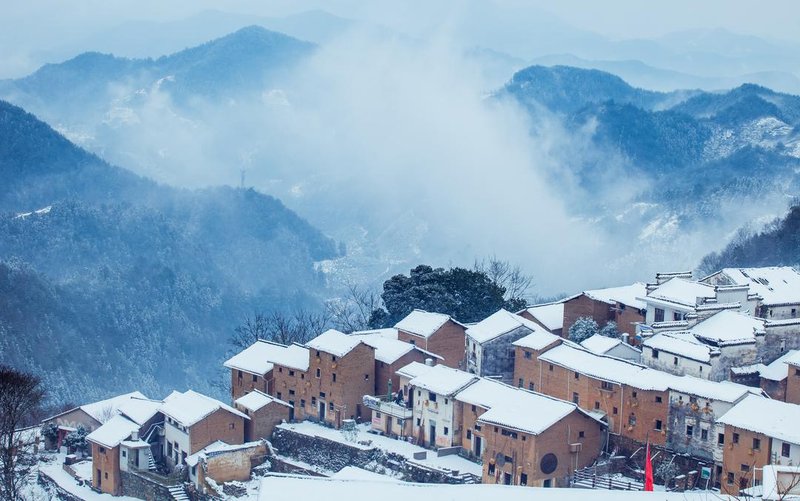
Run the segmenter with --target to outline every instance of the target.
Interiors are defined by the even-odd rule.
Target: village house
[[[224,362],[224,367],[231,369],[231,401],[235,400],[255,389],[268,394],[272,394],[274,389],[274,363],[279,362],[284,366],[294,367],[299,366],[303,367],[307,366],[307,351],[301,346],[293,344],[288,346],[263,340],[258,340],[253,344]]]
[[[88,432],[94,431],[105,422],[118,413],[118,407],[132,398],[147,399],[142,393],[136,391],[104,400],[80,406],[66,411],[41,421],[43,427],[51,424],[57,427],[58,431],[57,440],[53,443],[47,441],[45,445],[47,449],[60,448],[62,442],[66,435],[74,431],[79,427],[83,427]]]
[[[437,354],[443,358],[441,363],[449,367],[458,368],[464,368],[465,326],[446,314],[428,312],[418,309],[413,311],[394,326],[398,332],[398,339],[405,342],[411,343],[425,350]]]
[[[599,334],[595,334],[580,343],[583,347],[597,354],[615,357],[635,362],[641,362],[642,352],[640,349],[629,344],[620,339],[604,336]]]
[[[413,412],[412,416],[414,433],[418,444],[434,448],[458,446],[462,445],[460,406],[457,406],[454,397],[458,392],[477,381],[478,377],[473,374],[441,365],[437,365],[427,370],[423,370],[421,374],[409,381],[410,391],[414,393],[412,398]]]
[[[704,278],[700,281],[713,285],[736,286],[748,286],[750,292],[758,296],[758,306],[751,313],[756,316],[771,320],[787,319],[800,317],[800,273],[790,267],[763,267],[761,268],[726,268]]]
[[[111,417],[86,437],[87,442],[91,445],[92,457],[92,485],[96,490],[113,495],[121,495],[123,486],[123,472],[153,470],[157,459],[160,455],[160,432],[163,428],[163,416],[159,410],[163,402],[136,396],[122,403],[118,408],[115,415]]]
[[[350,334],[374,349],[375,364],[374,395],[384,395],[393,397],[400,387],[398,370],[414,361],[422,363],[429,358],[441,364],[442,357],[412,344],[398,339],[398,331],[393,328],[376,330],[358,331]]]
[[[796,351],[795,353],[786,358],[786,362],[789,366],[787,375],[785,397],[785,402],[796,404],[800,404],[800,351]]]
[[[244,421],[244,442],[250,442],[271,437],[274,427],[284,421],[289,421],[293,420],[294,407],[289,403],[271,396],[256,389],[234,401],[234,407],[246,415],[251,419]]]
[[[532,306],[518,312],[517,314],[542,326],[550,332],[558,336],[562,336],[564,317],[564,300],[548,303],[544,303]]]
[[[198,492],[209,495],[220,496],[224,493],[217,490],[222,483],[234,481],[244,482],[250,479],[253,467],[264,463],[268,454],[268,446],[266,440],[258,440],[232,445],[218,440],[187,458],[186,463],[189,468],[189,481],[193,483]]]
[[[185,464],[186,458],[218,440],[231,445],[244,443],[245,423],[251,419],[242,412],[219,401],[191,390],[181,393],[175,393],[169,397],[159,409],[165,418],[164,431],[164,456],[168,465],[172,467]]]
[[[309,366],[307,375],[301,374],[301,380],[305,379],[299,395],[288,386],[276,386],[275,395],[280,399],[293,401],[295,406],[299,397],[306,417],[329,423],[338,429],[344,419],[371,420],[371,411],[363,406],[363,395],[372,395],[375,390],[375,348],[365,343],[356,336],[352,336],[330,329],[305,344],[309,351]]]
[[[514,348],[512,343],[525,336],[537,331],[546,332],[543,328],[535,323],[520,316],[502,309],[483,320],[468,327],[466,331],[466,370],[477,375],[497,378],[508,383],[512,382],[514,370]]]
[[[499,395],[495,396],[494,405],[479,416],[475,425],[480,431],[484,444],[482,483],[544,487],[567,487],[574,471],[593,464],[603,449],[605,424],[581,410],[576,405],[539,394],[517,389],[503,392],[508,399],[499,402]],[[481,397],[472,394],[464,396],[464,401],[483,401]],[[496,391],[487,385],[481,389]]]
[[[612,321],[616,323],[619,332],[628,334],[631,340],[636,334],[636,325],[644,321],[645,304],[639,297],[646,295],[646,285],[642,283],[635,283],[626,286],[589,290],[563,300],[564,315],[562,329],[562,335],[568,337],[570,327],[581,317],[587,317],[592,319],[601,327]]]
[[[737,367],[731,368],[731,380],[738,383],[750,386],[759,387],[771,398],[777,400],[786,401],[787,384],[790,366],[788,360],[794,357],[799,351],[797,350],[790,350],[782,356],[769,364],[758,363]]]
[[[761,483],[763,467],[771,464],[789,466],[800,465],[800,406],[775,400],[748,396],[717,420],[725,426],[724,437],[725,443],[723,465],[724,478],[721,487],[723,493],[738,495],[742,490]]]
[[[433,359],[426,359],[426,363],[412,362],[396,371],[396,375],[399,379],[398,392],[393,400],[373,396],[365,395],[363,401],[364,405],[373,410],[371,424],[372,430],[383,434],[402,438],[415,436],[414,431],[413,411],[414,405],[414,391],[409,382],[431,369],[434,365]]]
[[[757,362],[758,346],[763,343],[766,332],[764,320],[737,311],[722,310],[685,330],[660,332],[642,342],[643,363],[653,368],[679,375],[687,374],[716,381],[728,380],[732,368]]]

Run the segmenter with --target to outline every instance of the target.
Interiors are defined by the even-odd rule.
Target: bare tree
[[[332,315],[326,308],[320,311],[313,311],[305,309],[298,309],[293,312],[274,311],[268,314],[256,313],[251,316],[246,316],[241,324],[235,328],[230,341],[235,348],[244,349],[259,340],[267,340],[282,344],[303,343],[311,339],[330,327]]]
[[[260,339],[267,339],[267,317],[262,313],[257,312],[250,316],[246,316],[241,324],[234,329],[234,333],[230,339],[230,343],[236,348],[241,349],[245,349]]]
[[[346,333],[367,329],[372,313],[382,305],[380,295],[375,291],[360,287],[353,283],[349,283],[344,297],[333,299],[326,303],[326,308],[332,318],[333,325],[339,330]]]
[[[27,457],[30,453],[23,439],[21,428],[28,424],[40,406],[44,397],[44,392],[39,378],[33,375],[17,371],[9,367],[0,366],[0,473],[2,477],[0,481],[0,498],[11,500],[20,499],[19,491],[30,469],[31,461]]]
[[[488,278],[505,289],[504,299],[508,300],[517,299],[527,299],[529,295],[530,289],[533,285],[533,277],[523,271],[521,267],[517,265],[512,265],[510,262],[501,260],[495,256],[491,256],[480,260],[476,260],[473,269],[486,274]]]

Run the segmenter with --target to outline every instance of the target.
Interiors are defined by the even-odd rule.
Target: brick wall
[[[206,464],[205,476],[210,478],[219,483],[227,482],[235,480],[242,481],[246,481],[250,479],[251,471],[253,467],[263,463],[266,457],[267,451],[266,445],[262,443],[245,449],[236,450],[214,455],[205,460]]]
[[[398,329],[398,339],[405,342],[409,342],[413,341],[417,346],[441,356],[444,360],[436,362],[454,368],[464,368],[465,344],[465,328],[449,319],[448,321],[427,339]]]
[[[787,401],[787,386],[788,380],[792,379],[791,374],[789,378],[779,381],[775,381],[763,378],[760,378],[759,383],[760,388],[768,394],[770,398],[782,401]],[[800,377],[796,377],[798,397],[800,397]],[[790,366],[789,370],[790,374],[794,372]]]
[[[404,355],[394,362],[390,364],[377,361],[375,363],[375,395],[387,394],[388,383],[391,379],[393,393],[397,393],[400,388],[400,379],[396,371],[414,361],[424,363],[426,355],[415,349]]]
[[[294,420],[300,420],[304,419],[308,416],[312,417],[316,415],[310,404],[312,396],[317,394],[311,389],[313,376],[311,372],[305,372],[276,364],[273,370],[273,380],[269,394],[285,401],[290,402],[294,402]]]
[[[375,377],[374,349],[360,342],[356,347],[343,357],[336,357],[329,353],[311,351],[307,390],[310,398],[306,398],[306,415],[319,418],[319,405],[325,404],[324,420],[338,428],[341,424],[341,420],[350,418],[370,421],[372,412],[362,405],[363,396],[373,394]]]
[[[109,449],[92,442],[92,486],[106,493],[116,496],[120,493],[120,453],[119,446]]]
[[[265,375],[258,375],[236,369],[231,369],[231,397],[232,401],[237,399],[255,389],[269,394],[269,384],[272,379],[272,371],[267,372]]]
[[[761,434],[725,425],[725,447],[723,455],[723,469],[721,481],[721,492],[733,495],[739,495],[740,486],[752,487],[754,479],[761,481],[760,468],[769,463],[770,451],[770,442],[769,438]],[[761,440],[759,450],[753,450],[753,439]],[[734,434],[738,434],[738,443],[734,441]],[[750,471],[743,471],[743,466]],[[732,477],[732,482],[728,480]]]
[[[800,404],[800,371],[800,367],[796,365],[789,365],[788,376],[786,382],[786,386],[785,401],[791,403]]]
[[[271,402],[255,412],[251,412],[238,405],[237,409],[247,414],[251,419],[244,422],[245,431],[244,434],[244,441],[248,442],[260,439],[269,439],[275,426],[285,420],[289,422],[290,416],[290,408],[278,402]]]
[[[546,480],[550,480],[552,486],[568,486],[568,480],[574,470],[591,465],[601,453],[603,442],[603,430],[599,423],[579,412],[575,411],[549,428],[539,435],[517,432],[515,436],[509,433],[503,434],[504,427],[483,424],[486,446],[483,461],[483,483],[509,483],[513,485],[519,485],[525,481],[527,486],[543,486]],[[542,470],[542,459],[549,454],[553,454],[558,462],[555,469],[547,473]],[[570,444],[581,443],[580,452],[571,452]],[[503,461],[498,461],[498,455],[504,457]],[[524,481],[523,474],[528,476]]]
[[[461,420],[461,445],[468,457],[473,458],[481,458],[484,449],[486,445],[484,433],[485,433],[484,427],[477,423],[478,418],[489,409],[480,406],[456,401],[456,405],[460,407],[459,413]]]
[[[235,445],[244,443],[244,418],[233,414],[225,409],[219,409],[192,426],[188,429],[190,440],[190,448],[189,455],[193,454],[214,442],[220,440],[228,444]]]

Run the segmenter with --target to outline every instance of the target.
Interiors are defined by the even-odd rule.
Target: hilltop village
[[[657,484],[664,490],[716,490],[722,494],[770,497],[778,484],[786,494],[800,485],[800,273],[789,267],[725,269],[698,280],[689,273],[659,273],[653,282],[586,291],[556,302],[535,305],[518,312],[502,310],[470,325],[442,313],[414,310],[392,328],[345,333],[329,329],[304,344],[283,345],[260,339],[223,363],[230,372],[230,401],[223,402],[190,390],[155,401],[138,392],[84,405],[42,421],[43,448],[70,454],[56,467],[100,493],[149,499],[207,499],[236,491],[253,478],[278,473],[319,477],[382,477],[392,481],[641,490],[646,445],[650,446]],[[87,459],[80,461],[67,439],[80,428],[87,432]]]

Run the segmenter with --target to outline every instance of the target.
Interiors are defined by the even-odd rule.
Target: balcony
[[[381,396],[376,396],[364,395],[362,400],[364,405],[368,408],[381,413],[400,419],[411,419],[413,412],[413,410],[404,404],[399,404],[389,400],[385,395]]]

